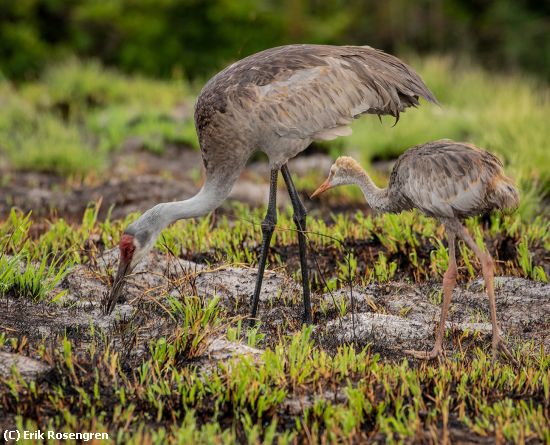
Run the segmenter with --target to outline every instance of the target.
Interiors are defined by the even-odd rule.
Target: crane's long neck
[[[152,243],[164,228],[177,220],[198,217],[205,215],[219,206],[227,197],[231,191],[233,185],[239,174],[239,169],[231,170],[228,169],[220,174],[210,174],[207,178],[201,190],[194,196],[183,201],[160,203],[148,210],[136,221],[128,227],[127,232],[140,234],[144,233],[148,234],[147,239],[143,242]]]
[[[390,202],[388,195],[388,188],[380,188],[376,186],[369,175],[365,170],[361,169],[354,178],[354,183],[359,185],[370,207],[381,212],[391,212]]]
[[[228,175],[223,178],[208,178],[199,192],[194,196],[186,200],[159,204],[155,207],[160,207],[162,218],[162,226],[164,227],[180,219],[186,219],[204,216],[218,207],[227,198],[238,175]]]

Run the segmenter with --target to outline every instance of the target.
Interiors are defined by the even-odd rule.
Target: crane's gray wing
[[[255,116],[265,128],[274,131],[279,137],[307,139],[329,139],[350,133],[349,124],[354,118],[364,113],[387,114],[397,117],[405,108],[418,105],[419,96],[436,103],[435,98],[418,75],[412,69],[395,57],[369,47],[332,46],[324,45],[291,45],[270,49],[253,55],[239,61],[219,73],[207,83],[198,99],[195,116],[199,134],[216,113],[229,113],[242,116],[245,124],[247,116]]]
[[[325,64],[316,66],[306,66],[301,69],[281,73],[268,83],[254,87],[257,103],[257,112],[261,120],[276,126],[275,131],[280,137],[322,140],[328,140],[351,134],[350,123],[357,117],[365,113],[394,116],[397,120],[400,112],[411,106],[417,106],[419,96],[435,102],[434,97],[417,74],[397,58],[369,47],[320,47],[315,54],[320,58]]]
[[[501,162],[494,155],[470,145],[444,140],[424,145],[410,150],[395,164],[390,180],[391,188],[395,190],[414,207],[429,215],[437,217],[463,217],[482,213],[503,206],[495,192],[508,180],[503,174]]]

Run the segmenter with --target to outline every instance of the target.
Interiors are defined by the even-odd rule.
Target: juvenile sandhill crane
[[[136,221],[128,226],[121,238],[119,266],[111,292],[104,302],[105,312],[111,312],[119,296],[125,277],[152,246],[162,229],[176,220],[202,216],[216,208],[225,200],[250,156],[259,149],[267,154],[271,171],[269,201],[266,216],[261,226],[263,235],[256,286],[252,299],[252,320],[256,317],[259,298],[269,245],[276,223],[276,193],[278,173],[281,170],[294,210],[294,221],[297,226],[303,289],[304,321],[311,324],[310,294],[306,261],[306,211],[300,200],[287,166],[287,161],[305,149],[315,140],[329,140],[352,133],[349,124],[357,117],[366,113],[399,117],[399,113],[410,107],[418,106],[420,96],[431,102],[437,102],[417,73],[395,57],[369,47],[305,45],[291,45],[269,49],[236,62],[213,77],[204,87],[198,98],[195,109],[195,124],[198,134],[206,176],[205,183],[196,196],[184,201],[159,204],[148,210]]]
[[[430,359],[442,354],[446,318],[457,276],[455,242],[457,235],[472,249],[480,261],[487,291],[492,325],[492,347],[494,360],[499,348],[510,358],[512,358],[500,335],[497,320],[493,280],[494,266],[490,254],[484,249],[480,249],[461,222],[462,218],[483,214],[496,209],[516,209],[519,203],[519,193],[509,178],[504,175],[502,163],[493,155],[472,145],[448,140],[440,140],[411,148],[399,157],[392,170],[387,188],[381,189],[376,186],[369,176],[355,160],[349,157],[339,157],[332,166],[327,180],[312,194],[311,198],[333,187],[348,184],[358,184],[373,211],[397,213],[415,208],[426,215],[437,218],[444,224],[447,234],[449,255],[448,268],[443,277],[443,290],[444,296],[439,325],[433,349],[429,352],[407,350],[417,358]]]

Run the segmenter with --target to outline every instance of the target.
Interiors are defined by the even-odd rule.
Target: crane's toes
[[[505,342],[502,338],[499,338],[496,344],[493,344],[492,363],[496,362],[498,353],[499,350],[510,362],[517,367],[519,367],[519,363],[509,350]]]
[[[428,360],[433,359],[443,354],[443,350],[440,348],[435,348],[431,351],[424,351],[410,350],[406,350],[404,351],[405,353],[414,357],[421,360]]]

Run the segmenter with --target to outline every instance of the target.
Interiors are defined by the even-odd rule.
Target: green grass
[[[418,282],[441,277],[446,269],[448,260],[446,245],[441,241],[444,237],[443,227],[435,220],[412,211],[400,214],[366,215],[358,211],[354,214],[338,214],[328,223],[316,218],[310,218],[307,235],[309,247],[319,257],[312,277],[314,288],[330,290],[349,284],[350,276],[353,284],[364,285],[373,282],[385,282],[398,277]],[[47,221],[47,229],[38,237],[32,237],[32,225],[41,222],[14,210],[8,219],[0,223],[0,245],[5,253],[17,256],[20,262],[31,261],[42,265],[36,272],[39,277],[56,269],[65,270],[74,263],[89,263],[102,246],[115,246],[124,228],[136,218],[137,214],[130,215],[124,220],[98,220],[99,204],[88,208],[80,225],[71,224],[62,218]],[[164,230],[157,241],[157,247],[160,251],[191,259],[196,255],[206,256],[213,264],[255,265],[261,238],[260,225],[265,209],[234,204],[229,207],[232,216],[220,216],[180,221]],[[496,262],[496,275],[513,275],[548,282],[544,262],[550,249],[550,220],[539,216],[529,223],[524,223],[518,215],[492,215],[490,223],[483,228],[479,220],[472,218],[465,223],[478,243],[491,245]],[[281,251],[296,244],[296,236],[290,208],[280,214],[273,241]],[[473,252],[460,242],[457,252],[460,277],[471,280],[479,275],[480,266]],[[287,266],[285,258],[276,253],[270,256],[270,267],[283,269]],[[512,257],[501,261],[499,250],[509,244],[516,246]],[[57,267],[44,269],[45,262],[57,261]],[[333,262],[323,263],[329,257]]]
[[[546,351],[523,345],[519,369],[502,362],[492,365],[484,350],[470,349],[436,365],[385,360],[370,351],[343,344],[330,353],[318,345],[310,329],[281,333],[268,340],[262,329],[246,330],[243,320],[230,317],[216,300],[205,302],[188,294],[164,298],[165,318],[175,327],[169,335],[153,338],[141,363],[127,363],[127,354],[93,327],[84,345],[75,339],[44,338],[30,345],[26,337],[0,331],[0,348],[41,357],[55,369],[45,382],[27,383],[16,374],[0,379],[0,413],[14,415],[20,428],[109,432],[116,443],[355,443],[366,440],[403,444],[420,439],[442,442],[451,428],[512,443],[550,442],[549,404],[550,359]],[[405,113],[396,127],[384,119],[382,125],[372,116],[355,122],[353,136],[325,146],[334,156],[343,151],[357,155],[366,165],[374,159],[395,157],[411,145],[443,137],[471,141],[499,154],[522,188],[522,208],[515,215],[492,215],[489,220],[470,219],[465,222],[478,243],[487,243],[496,259],[497,275],[513,275],[547,282],[550,221],[541,211],[541,201],[550,190],[549,133],[546,123],[549,110],[548,89],[522,77],[499,77],[469,65],[453,66],[448,59],[412,60],[442,103],[442,108],[429,105]],[[179,81],[158,81],[122,75],[91,62],[73,62],[49,68],[38,82],[16,85],[0,83],[0,124],[2,160],[9,169],[55,172],[72,178],[107,172],[111,157],[129,137],[139,137],[145,149],[161,153],[169,143],[197,146],[192,119],[192,104],[198,89]],[[442,226],[414,211],[396,215],[368,215],[350,212],[331,215],[325,223],[315,212],[308,220],[308,243],[318,264],[311,272],[315,291],[335,290],[348,284],[361,285],[399,279],[413,282],[440,281],[448,262]],[[118,243],[122,230],[139,215],[133,214],[122,220],[98,219],[99,204],[90,206],[78,224],[58,217],[45,220],[13,210],[0,224],[0,298],[56,303],[53,290],[73,265],[86,264],[93,270],[97,255]],[[155,248],[191,260],[198,254],[213,264],[255,266],[261,239],[260,225],[266,209],[226,204],[223,214],[176,223],[162,232]],[[194,360],[204,352],[206,338],[220,335],[234,341],[246,336],[250,347],[267,347],[258,360],[246,359],[221,362],[209,373],[200,373]],[[296,235],[290,209],[280,212],[268,266],[284,270],[288,258],[296,253]],[[480,277],[478,262],[470,249],[460,242],[457,251],[461,282]],[[297,179],[298,187],[308,192],[318,185],[318,173]],[[356,189],[333,192],[329,198],[352,202],[360,198]],[[306,402],[303,412],[289,414],[288,401]],[[351,310],[350,301],[341,297],[337,308],[342,317]],[[441,293],[425,297],[439,303]]]
[[[103,349],[98,338],[93,338],[87,352],[76,354],[66,338],[60,347],[42,352],[42,359],[55,367],[48,384],[28,384],[16,374],[0,381],[4,411],[15,414],[21,429],[34,430],[39,426],[33,419],[36,405],[41,407],[42,428],[60,431],[110,431],[112,439],[118,443],[291,443],[305,441],[309,443],[348,443],[368,439],[395,443],[428,437],[438,442],[448,434],[451,427],[471,431],[481,436],[501,437],[512,444],[526,441],[549,442],[550,426],[545,412],[549,395],[550,362],[548,356],[540,352],[523,359],[521,369],[515,370],[506,364],[493,364],[483,352],[477,351],[471,360],[446,361],[436,366],[425,364],[413,368],[406,360],[388,364],[366,350],[357,351],[349,346],[341,346],[333,356],[315,346],[311,338],[311,328],[295,334],[282,337],[277,347],[266,349],[259,359],[241,358],[219,363],[211,372],[201,373],[194,365],[182,366],[173,358],[183,351],[177,335],[172,339],[159,339],[151,348],[150,354],[137,369],[128,369],[118,351]],[[301,415],[287,415],[284,402],[292,399],[302,400],[305,405]],[[210,309],[191,303],[188,314],[208,322]],[[341,394],[341,401],[334,401],[334,392]]]
[[[221,335],[235,341],[245,334],[242,320],[229,317],[216,299],[206,302],[189,295],[171,295],[162,300],[166,317],[174,326],[169,335],[153,338],[142,361],[129,365],[126,353],[93,327],[84,347],[76,339],[52,341],[46,338],[30,347],[26,338],[7,331],[0,335],[0,347],[13,351],[32,351],[55,368],[46,381],[29,384],[16,374],[0,379],[0,394],[3,412],[14,416],[19,426],[28,430],[85,431],[109,432],[113,443],[296,443],[352,443],[359,440],[400,443],[428,437],[438,443],[452,428],[483,437],[501,437],[512,443],[550,441],[550,425],[546,413],[549,397],[550,361],[547,353],[525,345],[519,357],[522,366],[515,368],[503,361],[493,365],[485,352],[474,347],[438,364],[413,364],[405,360],[384,360],[370,351],[343,344],[330,354],[317,344],[309,329],[293,333],[281,333],[267,343],[260,327],[247,332],[249,346],[268,346],[258,359],[246,358],[219,362],[210,372],[200,372],[194,360],[204,352],[207,339]],[[434,221],[417,214],[366,216],[359,212],[354,215],[335,215],[331,224],[310,218],[309,246],[339,261],[322,269],[327,279],[336,287],[346,284],[351,269],[354,284],[388,280],[401,272],[391,265],[412,256],[406,279],[422,281],[443,274],[447,259],[440,239],[442,230]],[[5,254],[17,254],[31,262],[25,274],[27,283],[39,282],[46,293],[74,262],[92,265],[101,248],[116,245],[123,227],[137,216],[132,214],[124,221],[98,220],[98,206],[88,208],[80,225],[53,218],[39,236],[32,227],[45,221],[13,211],[8,219],[0,223],[0,244]],[[192,253],[210,254],[215,262],[255,264],[256,256],[250,251],[260,243],[263,209],[250,209],[240,204],[229,207],[232,217],[207,218],[181,222],[165,230],[156,248],[185,256]],[[530,277],[537,266],[535,251],[550,251],[549,221],[539,218],[528,225],[516,216],[496,216],[481,230],[474,219],[467,222],[479,243],[483,237],[493,241],[510,237],[517,246],[516,259],[497,264],[500,272]],[[279,229],[274,233],[279,250],[296,243],[290,209],[279,214]],[[472,253],[462,245],[459,262],[461,274],[468,278],[479,275]],[[351,246],[365,239],[377,247],[371,262],[361,263],[363,249]],[[288,414],[287,403],[306,403],[303,412]],[[9,293],[11,297],[37,299],[20,289]],[[342,298],[339,307],[342,317],[350,310],[349,302]],[[282,258],[273,254],[271,267],[283,266]],[[0,272],[15,268],[0,261]]]
[[[179,81],[164,82],[137,77],[128,77],[102,68],[97,63],[72,61],[46,70],[39,82],[23,84],[17,87],[4,80],[0,80],[0,100],[3,110],[0,120],[0,132],[3,136],[0,150],[6,155],[10,167],[19,170],[31,170],[57,173],[62,175],[82,177],[90,173],[104,171],[109,165],[109,154],[121,148],[123,142],[131,137],[141,138],[143,148],[156,152],[162,152],[167,143],[197,146],[192,117],[192,94],[189,86]]]
[[[39,263],[35,263],[31,262],[28,256],[19,254],[13,257],[0,256],[0,297],[7,296],[19,298],[24,298],[36,302],[50,298],[50,294],[69,271],[71,264],[69,261],[55,261],[50,263],[47,256],[42,257]],[[51,299],[54,301],[64,292],[60,292]]]
[[[327,285],[332,289],[346,284],[351,274],[355,284],[367,284],[374,281],[388,281],[397,275],[418,282],[442,276],[447,266],[448,258],[443,228],[437,221],[415,212],[406,212],[401,214],[365,215],[358,211],[354,214],[336,214],[329,223],[315,217],[309,219],[307,238],[310,249],[317,254],[321,263],[320,270],[327,283],[317,282],[319,278],[315,273],[313,279],[316,286]],[[68,263],[89,263],[105,247],[116,246],[124,227],[137,218],[137,214],[128,215],[124,220],[98,220],[99,204],[88,208],[80,224],[69,223],[61,217],[47,220],[38,237],[32,225],[42,225],[44,221],[14,210],[6,220],[0,222],[0,243],[3,253],[16,256],[20,264],[29,261],[39,264],[57,262],[57,268],[66,269]],[[235,203],[225,207],[230,211],[230,215],[179,221],[163,231],[157,241],[157,250],[193,260],[194,255],[204,256],[214,263],[255,265],[261,238],[260,224],[265,210]],[[546,282],[545,259],[550,248],[550,220],[540,216],[526,224],[519,216],[494,214],[487,225],[474,218],[465,221],[467,226],[479,245],[488,244],[496,261],[496,274],[514,275]],[[296,238],[291,209],[280,213],[273,241],[281,251],[270,256],[270,267],[285,267],[284,248],[295,246]],[[478,260],[469,248],[460,242],[457,254],[460,275],[466,279],[473,279],[479,272]],[[500,259],[499,252],[506,245],[515,245],[515,252],[507,252],[505,261]],[[324,257],[331,257],[336,263],[325,265],[322,261]]]

